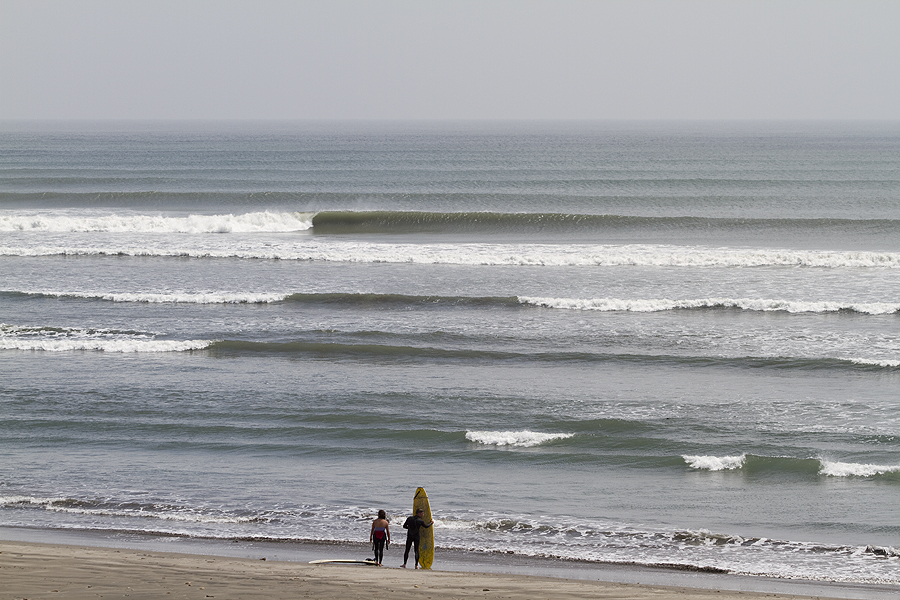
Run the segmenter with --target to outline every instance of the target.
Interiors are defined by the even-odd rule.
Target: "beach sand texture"
[[[487,598],[506,599],[603,599],[644,600],[670,598],[689,600],[751,600],[776,597],[770,594],[609,583],[513,575],[409,570],[363,566],[322,565],[116,549],[14,542],[0,542],[0,599],[5,600],[35,600],[49,598],[73,600],[105,598],[156,599],[280,599],[317,598],[326,600],[371,598],[416,599]],[[779,593],[778,598],[803,598]]]

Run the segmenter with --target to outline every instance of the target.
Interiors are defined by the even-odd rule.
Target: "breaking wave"
[[[18,293],[27,296],[37,296],[53,298],[69,298],[99,300],[114,302],[123,302],[146,303],[152,304],[163,303],[207,304],[252,304],[269,303],[283,301],[288,294],[268,293],[217,292],[211,291],[207,292],[135,293],[53,291],[26,291]]]
[[[833,477],[873,477],[883,475],[900,473],[900,465],[881,465],[854,463],[836,462],[823,460],[821,464],[820,474]]]
[[[91,194],[70,193],[60,198],[71,201],[73,196],[83,203],[97,205],[90,213],[68,211],[64,209],[22,210],[0,218],[0,231],[206,233],[299,231],[311,229],[320,234],[397,234],[423,232],[534,232],[549,231],[566,232],[667,231],[771,232],[775,230],[820,233],[856,231],[871,235],[900,233],[900,221],[889,219],[749,219],[690,217],[667,217],[572,213],[510,213],[483,211],[440,212],[379,210],[369,211],[335,210],[301,212],[266,210],[239,214],[192,214],[184,217],[167,215],[163,213],[140,214],[135,211],[99,207],[105,202],[121,204],[164,203],[177,207],[199,202],[217,206],[252,203],[258,199],[283,205],[308,204],[312,201],[354,202],[354,196],[314,195],[271,192],[264,194],[135,192],[117,194],[100,192]],[[55,194],[6,193],[1,195],[6,202],[52,200]]]
[[[485,445],[500,446],[533,447],[555,440],[571,438],[575,434],[567,433],[543,433],[525,430],[521,431],[467,431],[465,435],[467,440]]]
[[[710,456],[683,456],[683,458],[691,468],[701,470],[718,471],[739,469],[743,466],[746,459],[746,453],[738,456],[726,456],[722,457]]]
[[[174,257],[212,259],[227,258],[361,263],[397,263],[430,265],[511,266],[540,267],[604,266],[723,268],[780,267],[825,268],[900,268],[900,253],[863,251],[829,251],[756,248],[752,249],[718,247],[633,244],[617,245],[581,244],[507,244],[481,243],[435,244],[375,243],[318,238],[293,238],[284,240],[235,245],[207,243],[177,246],[169,240],[129,240],[116,243],[106,241],[81,245],[48,245],[0,246],[1,256],[113,256]]]
[[[788,457],[772,457],[743,454],[731,456],[696,455],[683,455],[683,459],[691,469],[710,471],[741,470],[757,473],[788,473],[814,475],[830,477],[862,477],[867,478],[883,476],[895,477],[900,471],[900,465],[880,465],[831,461],[823,458],[814,458],[804,459]]]
[[[751,311],[802,313],[851,312],[874,315],[889,314],[900,312],[900,303],[859,303],[832,301],[810,302],[771,299],[729,298],[709,298],[676,300],[664,299],[622,299],[606,298],[584,299],[527,297],[519,297],[520,302],[548,308],[605,311],[644,312],[655,312],[677,310],[706,309],[737,309]]]
[[[871,315],[900,314],[900,303],[879,302],[861,303],[834,301],[807,302],[775,299],[729,298],[671,299],[561,298],[517,296],[505,297],[484,297],[363,293],[289,293],[283,292],[175,291],[163,293],[93,292],[45,290],[10,291],[0,291],[0,295],[92,299],[116,302],[214,304],[248,304],[289,302],[378,308],[388,306],[449,306],[514,308],[518,306],[605,312],[657,312],[681,310],[728,309],[767,312],[807,313],[827,313],[844,312]],[[867,364],[863,359],[859,364]]]
[[[49,352],[96,351],[119,353],[147,353],[192,351],[209,347],[213,340],[157,340],[155,334],[142,332],[101,329],[68,328],[52,327],[29,327],[0,324],[0,350],[41,351]]]
[[[281,212],[263,211],[240,214],[191,215],[182,217],[174,216],[135,214],[107,214],[95,216],[73,215],[55,213],[47,214],[17,214],[0,216],[0,231],[146,233],[181,233],[185,234],[287,232],[307,230],[312,227],[312,213]]]

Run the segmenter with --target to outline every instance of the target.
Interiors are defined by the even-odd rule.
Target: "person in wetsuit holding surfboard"
[[[427,528],[433,526],[434,520],[427,524],[423,521],[424,509],[418,509],[415,515],[408,517],[402,527],[407,530],[407,537],[403,563],[402,567],[406,568],[411,545],[414,546],[415,564],[415,568],[418,569],[419,563],[420,528]]]

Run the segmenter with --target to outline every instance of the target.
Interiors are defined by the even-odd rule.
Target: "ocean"
[[[900,585],[900,124],[860,122],[632,123],[6,123],[0,130],[0,526],[35,532],[86,532],[227,543],[235,541],[365,543],[377,509],[386,509],[399,542],[416,486],[427,488],[436,520],[437,568],[443,551],[670,568],[826,582]],[[402,551],[390,548],[385,562],[400,564]]]

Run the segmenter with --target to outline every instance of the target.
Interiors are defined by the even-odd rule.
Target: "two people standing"
[[[415,569],[419,566],[420,529],[431,527],[435,521],[426,524],[423,519],[424,511],[419,509],[416,514],[407,518],[403,526],[407,531],[407,538],[402,568],[406,568],[411,547],[414,547]],[[373,549],[375,553],[375,562],[379,567],[382,563],[385,544],[390,542],[390,536],[389,523],[386,518],[385,510],[379,510],[378,517],[373,521],[370,536],[370,541],[373,545]]]

